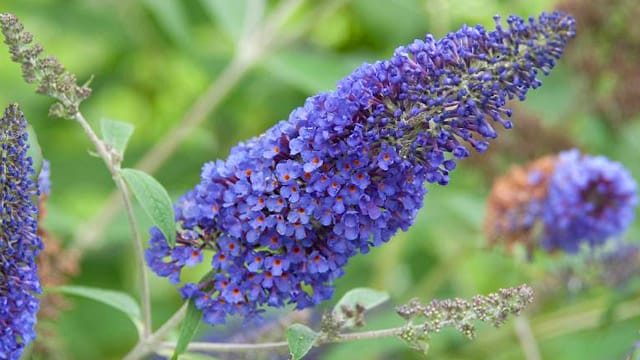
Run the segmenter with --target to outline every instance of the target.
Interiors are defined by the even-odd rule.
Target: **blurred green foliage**
[[[130,122],[136,126],[123,167],[130,167],[177,122],[229,62],[244,31],[246,13],[270,13],[280,2],[266,0],[264,10],[254,7],[261,1],[207,0],[133,0],[111,1],[87,0],[3,0],[0,11],[15,13],[40,43],[82,81],[94,76],[92,96],[83,103],[82,111],[97,129],[101,118]],[[229,148],[239,141],[259,134],[283,118],[314,92],[331,89],[336,81],[362,62],[389,57],[394,48],[430,32],[439,37],[465,23],[492,26],[494,14],[534,15],[555,9],[554,1],[496,0],[475,1],[457,0],[328,0],[324,2],[304,1],[282,28],[279,36],[301,35],[259,61],[156,174],[174,199],[197,182],[202,163],[226,156]],[[407,233],[400,233],[389,243],[353,260],[337,284],[337,297],[354,287],[366,286],[389,291],[396,305],[416,296],[424,300],[434,297],[467,297],[526,282],[537,283],[551,260],[527,263],[486,247],[481,231],[486,198],[492,179],[463,161],[446,188],[432,186],[414,226]],[[0,59],[0,104],[18,101],[38,135],[43,154],[51,163],[53,189],[48,206],[47,226],[70,246],[77,227],[94,216],[114,186],[101,161],[90,155],[91,145],[74,122],[47,118],[50,99],[36,95],[21,79],[18,66],[10,61],[7,52]],[[640,322],[637,309],[620,322],[594,323],[572,315],[605,309],[615,296],[615,290],[597,289],[569,296],[560,290],[554,300],[541,302],[529,315],[544,359],[602,359],[621,358],[638,337]],[[584,80],[567,63],[563,63],[516,112],[514,123],[522,112],[539,117],[552,131],[565,134],[588,153],[607,155],[622,162],[639,178],[640,124],[637,118],[626,119],[612,128],[603,124],[583,95]],[[54,325],[60,335],[65,359],[116,359],[133,346],[137,334],[125,316],[101,304],[74,298],[72,310],[65,312]],[[133,251],[124,213],[119,215],[96,247],[83,255],[81,273],[72,283],[121,290],[137,295]],[[525,358],[511,325],[497,330],[481,326],[478,340],[471,343],[455,332],[445,331],[432,339],[430,358],[516,359]],[[388,339],[330,346],[314,353],[317,358],[420,359],[397,340]],[[178,292],[163,279],[152,278],[154,326],[159,326],[180,304]],[[367,328],[391,326],[401,321],[387,311],[374,314]],[[543,134],[529,133],[526,141],[542,141]],[[138,207],[139,220],[144,229],[150,224]],[[627,237],[637,239],[639,227],[634,225]],[[545,155],[550,150],[540,145],[535,155]],[[493,151],[490,156],[507,156]],[[552,261],[563,262],[562,255]]]

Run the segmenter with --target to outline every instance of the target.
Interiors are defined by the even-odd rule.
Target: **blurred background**
[[[432,32],[437,38],[466,24],[493,27],[493,14],[530,16],[560,8],[573,13],[578,18],[578,34],[563,59],[541,89],[531,92],[525,103],[513,104],[515,130],[503,131],[487,153],[461,162],[447,187],[431,186],[415,225],[385,245],[351,261],[344,277],[336,282],[336,298],[355,287],[365,286],[388,291],[395,306],[417,297],[423,300],[456,296],[465,298],[526,282],[534,286],[539,296],[526,316],[543,359],[623,359],[640,337],[640,284],[632,279],[621,285],[580,283],[578,287],[564,271],[581,258],[538,252],[529,263],[520,250],[511,255],[502,248],[489,248],[482,232],[485,203],[494,178],[515,165],[574,146],[590,154],[602,154],[622,163],[640,178],[640,86],[640,4],[635,0],[494,0],[474,1],[452,0],[282,0],[120,0],[2,0],[0,11],[15,13],[50,55],[55,55],[82,82],[93,76],[93,93],[81,109],[96,129],[101,118],[130,122],[136,126],[123,166],[138,166],[155,173],[174,200],[198,182],[202,163],[227,156],[230,147],[271,127],[316,92],[333,89],[335,82],[363,62],[390,57],[395,48]],[[127,291],[137,297],[136,275],[128,225],[117,201],[109,200],[114,186],[101,160],[91,156],[92,146],[76,123],[47,117],[51,99],[38,95],[21,78],[19,66],[11,62],[6,47],[0,48],[0,104],[18,101],[38,135],[43,154],[51,163],[52,191],[47,206],[46,226],[68,248],[81,249],[79,272],[70,283]],[[41,358],[80,359],[118,359],[135,344],[136,332],[124,315],[96,302],[73,297],[56,320],[48,320]],[[478,339],[470,341],[451,329],[432,337],[429,359],[526,359],[512,319],[501,329],[480,325]],[[328,346],[312,353],[316,359],[418,359],[422,357],[394,338]],[[158,326],[181,305],[179,294],[166,280],[151,275],[154,326]],[[393,327],[402,323],[389,306],[370,315],[367,328]],[[220,329],[201,326],[201,338],[220,337]],[[624,237],[635,242],[640,228],[635,224]],[[148,228],[149,220],[137,209],[142,229]],[[183,276],[196,279],[204,269]],[[281,353],[269,358],[287,358]]]

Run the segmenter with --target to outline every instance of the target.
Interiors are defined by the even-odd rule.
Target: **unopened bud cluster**
[[[360,304],[355,304],[355,306],[342,305],[337,311],[328,312],[323,315],[321,321],[321,332],[324,338],[330,340],[339,338],[340,331],[350,327],[361,327],[365,325],[365,320],[364,316],[366,308]]]
[[[59,101],[50,108],[50,114],[53,116],[69,118],[74,116],[78,111],[79,104],[91,94],[91,90],[87,85],[78,86],[75,75],[67,71],[54,56],[43,56],[43,47],[39,44],[32,44],[33,35],[25,31],[23,26],[14,14],[0,14],[0,27],[5,38],[5,42],[9,47],[12,60],[21,65],[23,77],[27,83],[37,83],[37,93],[48,95]]]
[[[411,345],[424,347],[419,345],[428,339],[430,334],[436,333],[445,327],[453,327],[470,339],[474,338],[476,334],[475,321],[479,321],[491,324],[496,327],[503,325],[509,315],[519,315],[525,307],[533,302],[533,289],[527,285],[522,285],[517,287],[503,289],[485,296],[481,295],[474,296],[471,300],[458,299],[433,300],[428,304],[424,305],[418,300],[414,300],[396,309],[397,313],[407,321],[407,325],[400,337]]]

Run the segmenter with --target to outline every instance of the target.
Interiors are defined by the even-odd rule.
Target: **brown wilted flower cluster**
[[[557,160],[557,156],[545,156],[526,165],[512,167],[509,172],[495,180],[487,202],[484,226],[484,231],[491,246],[503,242],[510,250],[515,243],[524,244],[530,255],[535,245],[533,239],[535,223],[541,204],[547,193],[548,184]]]
[[[39,210],[38,221],[38,234],[41,238],[44,246],[37,259],[39,277],[43,288],[59,286],[67,284],[70,277],[77,275],[79,270],[80,253],[73,249],[64,249],[60,240],[43,227],[43,221],[47,212],[46,207],[47,193],[41,193],[38,203]],[[52,323],[58,318],[61,311],[71,307],[62,294],[50,292],[42,296],[40,300],[40,308],[38,312],[38,321],[36,325],[36,330],[39,335],[34,344],[34,353],[49,359],[63,359],[64,357],[56,330]]]
[[[586,98],[596,99],[596,111],[614,128],[640,113],[640,89],[637,85],[640,80],[640,67],[636,64],[640,63],[640,23],[636,20],[640,18],[640,3],[636,0],[561,0],[558,5],[559,9],[570,13],[575,17],[581,34],[570,46],[571,50],[567,52],[567,58],[574,68],[583,74],[587,81]]]
[[[79,252],[73,249],[64,249],[59,239],[42,227],[44,217],[46,214],[46,196],[40,198],[39,205],[38,234],[43,241],[44,247],[38,258],[38,273],[43,287],[52,287],[64,285],[68,282],[69,277],[77,275],[79,270]],[[38,316],[42,318],[54,319],[58,317],[59,311],[67,306],[67,305],[61,294],[53,293],[49,293],[41,299],[41,305]]]

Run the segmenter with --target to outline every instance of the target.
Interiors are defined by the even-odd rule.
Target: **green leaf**
[[[183,354],[186,350],[188,346],[196,332],[202,315],[200,310],[195,306],[193,299],[189,300],[186,314],[185,318],[182,323],[180,333],[178,339],[172,358],[172,360],[177,360],[179,355]]]
[[[336,82],[343,77],[348,74],[357,66],[363,63],[361,58],[339,56],[332,53],[295,50],[282,50],[267,59],[263,64],[265,68],[276,76],[296,87],[311,94],[320,91],[326,91],[335,88]]]
[[[161,231],[167,240],[168,244],[172,247],[175,245],[176,237],[176,226],[174,218],[174,212],[171,200],[167,192],[161,184],[151,176],[139,170],[131,169],[122,169],[120,172],[131,189],[140,204],[152,221]]]
[[[354,327],[354,323],[353,319],[345,316],[342,309],[346,307],[352,310],[356,308],[356,303],[366,311],[380,305],[389,299],[389,294],[385,292],[382,292],[368,288],[356,288],[347,292],[338,302],[334,307],[333,311],[336,316],[342,316],[345,320],[344,328]]]
[[[301,324],[293,324],[286,330],[286,336],[292,360],[298,360],[303,358],[310,350],[319,336],[320,335],[306,326]]]
[[[232,39],[239,40],[242,35],[244,30],[247,11],[250,9],[255,12],[255,8],[251,8],[249,5],[249,0],[236,0],[232,1],[228,0],[200,0],[203,6],[209,14]],[[261,8],[265,8],[263,4]]]
[[[82,286],[59,286],[46,288],[47,291],[56,292],[82,297],[100,302],[122,312],[127,315],[138,329],[139,331],[142,327],[141,318],[141,312],[138,303],[129,295],[125,293],[117,291],[90,287]]]
[[[114,149],[114,150],[123,157],[128,143],[135,127],[131,124],[123,122],[111,120],[103,118],[101,121],[101,125],[102,139]]]
[[[356,288],[347,292],[338,302],[334,307],[334,311],[339,310],[343,306],[347,306],[353,308],[357,304],[365,308],[365,310],[369,310],[383,303],[389,299],[389,294],[387,293],[368,288]]]
[[[33,161],[33,165],[35,172],[35,180],[36,180],[42,168],[43,164],[43,157],[40,145],[39,144],[37,135],[35,131],[31,125],[27,125],[28,139],[29,143],[29,147],[27,152],[27,156],[31,157]]]

